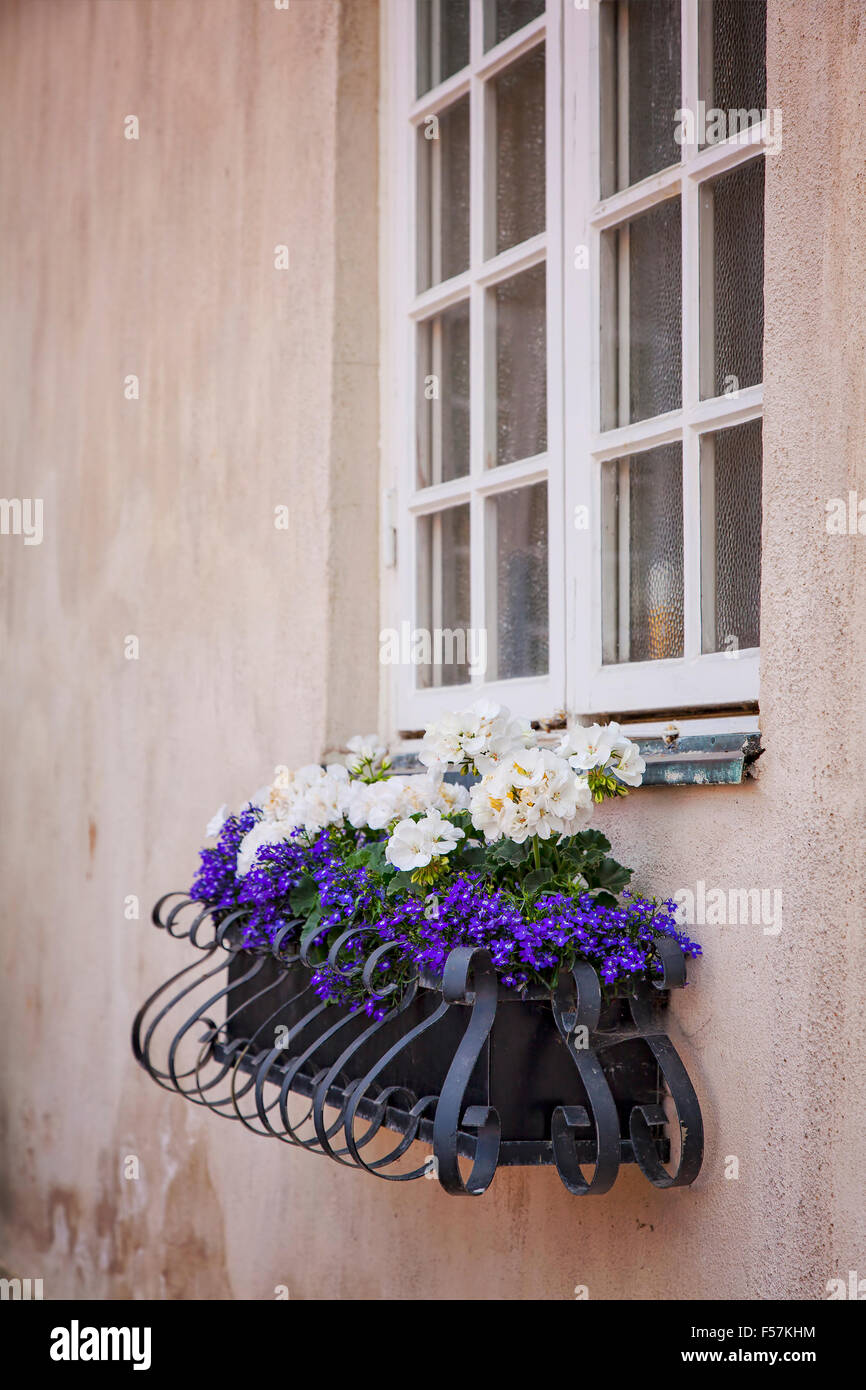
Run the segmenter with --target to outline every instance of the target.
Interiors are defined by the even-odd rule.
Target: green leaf
[[[456,859],[460,867],[475,868],[484,866],[487,861],[488,853],[482,845],[459,850],[450,856],[453,862]]]
[[[389,882],[386,892],[386,897],[391,898],[403,893],[409,893],[415,895],[423,894],[427,891],[423,886],[413,882],[409,871],[398,871]]]
[[[610,842],[602,832],[594,829],[587,829],[572,837],[572,844],[584,852],[591,852],[596,851],[602,854],[607,854],[611,848]]]
[[[304,875],[297,887],[291,890],[290,898],[292,909],[300,916],[304,916],[310,913],[318,903],[318,885],[311,875]]]
[[[530,857],[532,850],[532,843],[529,839],[522,844],[506,839],[494,843],[490,848],[489,853],[490,858],[499,862],[514,865],[520,864]]]
[[[319,932],[322,913],[321,907],[317,906],[308,916],[300,937],[300,945],[303,950],[309,943]]]
[[[599,890],[592,893],[596,902],[600,905],[615,909],[619,906],[618,899],[612,894],[603,890]]]
[[[522,880],[522,885],[524,892],[531,896],[550,884],[553,878],[553,874],[551,870],[546,868],[542,868],[532,872]]]
[[[381,873],[385,868],[387,862],[385,858],[385,845],[381,842],[373,842],[353,852],[346,861],[348,869],[366,868],[372,872]]]
[[[607,889],[614,893],[618,892],[627,885],[632,876],[632,870],[621,865],[613,859],[605,857],[597,864],[587,867],[586,876],[591,889],[598,888]]]

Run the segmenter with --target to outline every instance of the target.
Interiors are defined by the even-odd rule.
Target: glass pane
[[[418,524],[418,566],[417,570],[418,624],[412,635],[412,651],[418,670],[417,684],[422,687],[443,686],[466,683],[469,678],[469,660],[472,653],[470,626],[470,507],[465,504],[420,518]]]
[[[677,442],[602,465],[603,513],[603,657],[604,663],[635,662],[682,656],[684,640],[682,446]]]
[[[759,646],[760,626],[761,534],[762,514],[762,426],[760,420],[701,436],[702,628],[702,650],[731,653]]]
[[[548,558],[547,535],[547,485],[542,483],[500,494],[491,499],[491,547],[495,571],[496,622],[495,680],[544,674],[548,669]],[[494,586],[488,584],[489,595]]]
[[[419,326],[419,371],[417,417],[417,487],[425,487],[469,474],[469,302],[461,301]]]
[[[764,256],[764,160],[760,156],[701,188],[701,393],[703,397],[730,394],[762,381],[764,311],[763,288]]]
[[[674,112],[681,107],[681,0],[612,0],[600,6],[600,33],[602,145],[602,197],[637,182],[662,169],[680,161],[681,151],[675,139],[677,125]]]
[[[682,318],[680,198],[673,198],[656,205],[643,215],[604,235],[602,249],[602,427],[607,429],[655,416],[680,407],[682,386],[681,333]]]
[[[464,97],[439,115],[427,118],[418,129],[418,287],[420,291],[466,270],[469,264],[469,97]]]
[[[417,64],[417,94],[420,96],[468,64],[469,60],[469,22],[470,0],[416,0]]]
[[[699,142],[706,145],[728,137],[740,130],[759,120],[766,101],[766,0],[700,0],[700,85],[707,115],[706,129],[699,132]],[[717,124],[713,114],[717,111],[725,112],[726,120]]]
[[[547,445],[546,349],[546,269],[543,263],[496,285],[494,292],[496,328],[496,465],[502,465],[545,452]]]
[[[498,253],[544,230],[545,224],[545,50],[542,44],[500,74],[492,84],[495,104],[496,154],[496,234],[494,250]]]
[[[485,0],[484,15],[484,46],[486,51],[541,15],[545,12],[545,0]]]

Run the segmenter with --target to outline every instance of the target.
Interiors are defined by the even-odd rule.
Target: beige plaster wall
[[[595,1298],[822,1298],[829,1278],[866,1267],[863,1177],[864,801],[861,750],[866,732],[866,539],[826,536],[825,499],[864,490],[866,193],[861,164],[866,15],[856,0],[769,1],[769,103],[784,110],[784,152],[768,162],[762,720],[767,747],[759,780],[734,789],[650,789],[599,816],[642,887],[663,891],[694,884],[781,889],[784,928],[703,927],[706,952],[671,1029],[698,1084],[709,1134],[705,1169],[692,1191],[658,1194],[627,1170],[606,1199],[569,1198],[553,1171],[499,1174],[484,1200],[458,1203],[433,1184],[387,1185],[263,1142],[156,1090],[132,1062],[128,1025],[141,998],[177,965],[179,948],[123,914],[127,894],[142,904],[187,879],[207,816],[222,800],[237,802],[277,762],[306,760],[377,717],[376,7],[371,0],[294,0],[286,13],[267,0],[18,0],[0,5],[0,391],[4,496],[45,498],[43,545],[2,536],[3,926],[3,1264],[16,1274],[44,1279],[46,1297],[269,1298],[280,1283],[296,1298],[570,1298],[579,1283]],[[126,1154],[141,1157],[141,1180],[123,1181]],[[126,115],[139,115],[140,140],[122,138]],[[140,376],[140,400],[123,399],[127,374]],[[289,246],[290,270],[274,269],[275,245]],[[289,506],[290,530],[274,529],[276,506]],[[139,660],[124,659],[124,638],[139,637]],[[729,1155],[739,1158],[739,1179],[724,1178]]]

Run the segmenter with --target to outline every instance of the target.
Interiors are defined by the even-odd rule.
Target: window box
[[[519,994],[499,983],[487,951],[465,946],[451,951],[441,979],[421,978],[380,1021],[318,1000],[311,988],[311,967],[294,943],[284,951],[289,925],[268,948],[241,948],[238,937],[243,912],[214,915],[181,895],[170,894],[154,908],[153,922],[173,936],[188,940],[198,955],[156,990],[135,1018],[132,1041],[136,1059],[159,1084],[258,1133],[303,1147],[391,1181],[436,1177],[449,1194],[479,1195],[487,1189],[498,1167],[554,1165],[570,1193],[602,1194],[612,1187],[621,1164],[636,1163],[654,1187],[688,1186],[700,1172],[703,1144],[701,1113],[695,1090],[663,1026],[671,991],[685,984],[685,959],[677,943],[667,937],[657,942],[665,973],[655,984],[635,980],[635,992],[604,990],[593,966],[579,961],[552,993],[538,988]],[[432,1146],[432,1155],[419,1164],[410,1148],[414,1140]],[[400,1137],[383,1151],[384,1130]],[[368,957],[365,969],[374,969],[381,946]]]

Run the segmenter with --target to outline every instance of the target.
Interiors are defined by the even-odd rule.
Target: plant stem
[[[540,871],[541,865],[539,840],[536,834],[533,838],[533,853],[535,869]]]

